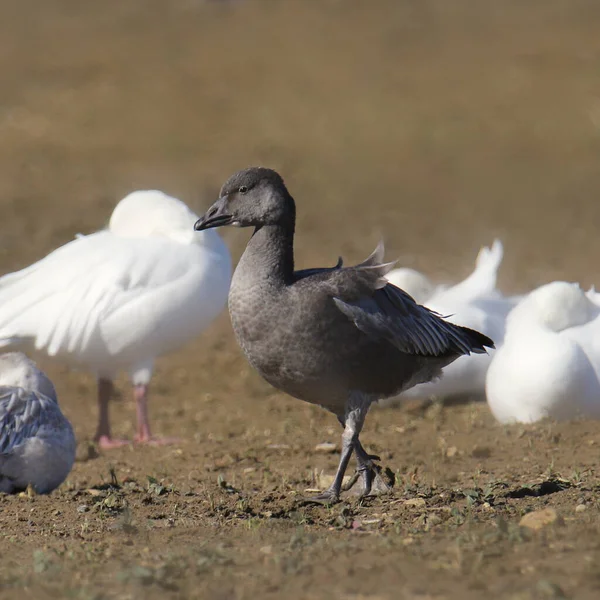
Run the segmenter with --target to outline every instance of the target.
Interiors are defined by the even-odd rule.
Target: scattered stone
[[[555,509],[551,507],[531,512],[524,515],[519,522],[520,527],[525,527],[532,530],[537,531],[549,525],[559,521],[559,517]]]
[[[411,423],[404,426],[395,426],[394,428],[394,432],[402,434],[416,430],[416,425]]]
[[[336,476],[322,473],[316,477],[316,482],[318,486],[322,489],[326,489],[330,487],[333,483]],[[341,485],[345,485],[351,480],[351,475],[345,475],[343,479],[343,484]]]
[[[272,553],[273,549],[271,545],[267,545],[260,548],[260,553],[267,555],[273,554]]]
[[[77,508],[77,512],[80,513],[84,513],[89,511],[89,507],[86,505],[79,505]]]
[[[458,453],[458,449],[456,446],[452,446],[446,449],[446,457],[451,458],[455,457]]]
[[[330,454],[334,453],[338,450],[337,444],[329,442],[325,442],[315,445],[314,451],[319,453]]]
[[[578,504],[575,508],[575,512],[579,513],[584,512],[587,510],[587,506],[584,504]]]
[[[406,500],[403,504],[406,506],[417,508],[425,508],[426,504],[426,501],[422,498],[414,498]]]

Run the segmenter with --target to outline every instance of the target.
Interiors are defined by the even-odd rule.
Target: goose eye
[[[244,194],[248,191],[248,187],[244,185],[243,185],[238,188],[239,193]]]

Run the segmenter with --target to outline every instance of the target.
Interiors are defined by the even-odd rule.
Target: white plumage
[[[547,417],[560,420],[581,417],[600,418],[600,386],[596,370],[585,348],[590,352],[594,334],[589,325],[597,320],[600,310],[577,285],[558,281],[537,288],[521,301],[509,314],[504,345],[495,354],[487,374],[486,387],[487,401],[494,416],[502,423],[519,422],[534,422]]]
[[[13,352],[0,355],[0,491],[7,493],[21,491],[31,485],[37,493],[48,493],[60,485],[68,475],[74,463],[76,445],[72,427],[59,408],[55,390],[50,380],[23,353]]]
[[[490,337],[498,348],[503,342],[506,317],[518,299],[506,297],[496,288],[497,273],[503,258],[503,246],[499,240],[495,240],[491,248],[482,247],[477,257],[475,268],[467,278],[452,286],[434,285],[424,274],[408,269],[397,269],[389,273],[386,278],[409,293],[425,306],[444,316],[450,322],[479,331]],[[494,350],[490,350],[488,354],[473,354],[460,357],[444,369],[442,377],[433,381],[417,385],[395,398],[383,401],[383,405],[397,404],[404,399],[426,399],[434,397],[441,399],[454,396],[483,395],[485,390],[485,378]]]
[[[198,217],[182,202],[158,191],[137,191],[125,197],[114,210],[107,229],[87,236],[79,236],[28,268],[0,278],[0,347],[23,341],[32,341],[37,349],[87,367],[99,378],[100,420],[97,436],[103,445],[112,446],[107,420],[107,400],[114,376],[121,369],[128,369],[136,390],[136,400],[144,414],[146,393],[156,357],[174,350],[200,334],[222,310],[226,302],[231,276],[231,259],[227,247],[215,231],[195,232],[193,226]],[[138,441],[151,441],[148,425],[138,421]]]
[[[565,330],[565,335],[578,343],[585,353],[595,370],[600,382],[600,294],[593,287],[585,293],[586,298],[593,304],[588,305],[587,320]]]

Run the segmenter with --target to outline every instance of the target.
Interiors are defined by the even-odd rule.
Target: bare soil
[[[364,258],[383,236],[390,255],[441,280],[456,280],[469,272],[477,249],[499,235],[507,247],[500,282],[506,292],[523,291],[554,278],[598,284],[600,245],[600,5],[593,0],[526,2],[511,0],[264,1],[136,0],[89,3],[70,0],[28,0],[5,4],[0,25],[0,164],[0,271],[20,269],[81,232],[102,228],[117,200],[133,189],[157,187],[182,198],[200,213],[230,173],[249,164],[265,164],[282,171],[299,206],[297,265],[334,264],[341,253],[348,262]],[[233,339],[226,313],[203,336],[181,351],[159,361],[152,388],[152,415],[158,433],[181,438],[181,444],[164,448],[131,447],[97,455],[90,443],[96,416],[94,379],[43,357],[36,357],[53,379],[80,442],[79,459],[66,483],[49,497],[0,496],[0,597],[99,599],[107,598],[334,598],[374,600],[599,598],[600,591],[599,489],[600,423],[588,422],[502,427],[494,422],[484,402],[371,410],[362,441],[397,478],[393,495],[359,501],[351,496],[332,508],[303,507],[298,500],[334,472],[339,455],[316,452],[319,442],[338,443],[339,430],[330,414],[277,393],[249,369]],[[112,411],[116,435],[132,436],[134,412],[125,375]],[[525,512],[554,508],[553,521],[536,532],[518,525]],[[237,259],[247,239],[247,231],[223,232]]]

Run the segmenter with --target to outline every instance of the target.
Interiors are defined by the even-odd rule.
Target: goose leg
[[[310,502],[325,504],[333,504],[339,501],[339,497],[343,486],[343,478],[353,451],[360,447],[359,436],[361,430],[371,401],[359,394],[356,395],[352,395],[347,403],[344,417],[339,419],[343,423],[344,429],[342,436],[342,449],[341,456],[337,471],[333,482],[329,488],[317,496],[307,499]]]
[[[342,450],[341,457],[335,477],[333,482],[329,488],[316,496],[307,499],[308,502],[322,504],[334,504],[338,502],[342,487],[344,475],[346,470],[354,448],[354,440],[352,434],[346,427],[342,436]]]
[[[110,449],[124,446],[130,443],[128,440],[118,439],[113,439],[111,433],[109,417],[109,404],[114,389],[113,382],[108,379],[100,378],[97,383],[98,389],[98,401],[99,415],[97,429],[94,439],[98,444],[101,449]]]
[[[135,437],[135,442],[140,443],[154,445],[166,445],[179,442],[177,438],[159,438],[152,435],[149,422],[148,407],[148,385],[144,384],[138,384],[133,387],[134,400],[136,405],[137,427],[137,433]]]
[[[135,438],[135,442],[149,442],[152,438],[149,422],[147,400],[148,386],[143,384],[138,384],[133,386],[133,394],[136,408],[137,428],[137,432]]]
[[[358,464],[357,473],[362,476],[363,488],[361,492],[361,496],[368,496],[371,492],[375,482],[377,493],[389,493],[392,489],[390,485],[384,481],[380,474],[382,468],[373,461],[380,461],[380,457],[373,455],[369,455],[358,440],[355,450]]]

